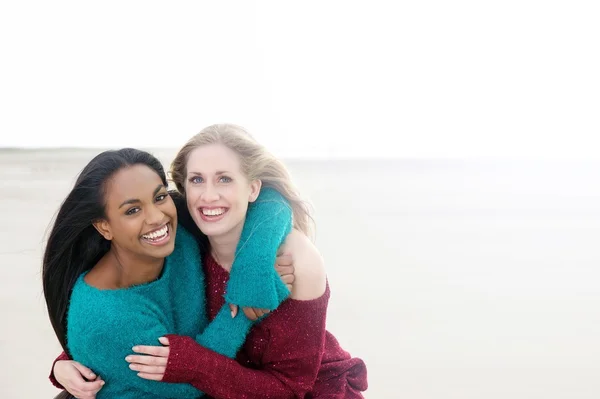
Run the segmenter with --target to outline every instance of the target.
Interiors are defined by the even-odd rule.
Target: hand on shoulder
[[[326,273],[323,258],[316,247],[305,234],[295,229],[293,229],[287,237],[283,245],[284,252],[292,255],[294,266],[294,273],[295,279],[293,285],[291,298],[297,300],[309,300],[319,298],[324,294],[326,287]]]

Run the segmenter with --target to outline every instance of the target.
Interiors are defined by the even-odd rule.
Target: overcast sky
[[[516,1],[298,2],[102,1],[21,1],[0,4],[0,147],[121,147],[178,147],[206,125],[230,121],[245,126],[272,151],[283,156],[361,156],[444,157],[473,156],[600,157],[596,138],[600,132],[600,10],[594,1]]]

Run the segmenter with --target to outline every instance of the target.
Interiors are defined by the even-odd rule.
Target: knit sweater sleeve
[[[264,188],[255,202],[250,205],[232,268],[225,297],[227,302],[254,307],[274,309],[289,295],[289,291],[278,275],[274,267],[277,250],[291,229],[291,207],[275,189]],[[233,358],[246,340],[247,334],[254,323],[241,314],[231,319],[229,306],[225,304],[204,331],[196,337],[196,341],[206,348],[229,357]]]
[[[234,319],[231,316],[229,307],[226,303],[220,310],[217,315],[201,333],[196,336],[196,342],[206,348],[226,356],[230,358],[234,358],[246,339],[248,333],[254,322],[248,319],[243,313],[239,312]]]
[[[271,188],[265,187],[261,191],[256,201],[250,204],[232,267],[230,280],[227,287],[226,302],[236,304],[243,307],[255,307],[273,310],[285,299],[289,296],[290,292],[281,280],[274,267],[277,251],[292,227],[292,212],[289,204],[280,193]]]
[[[329,295],[329,289],[323,296],[314,300],[306,301],[287,300],[269,318],[269,340],[262,358],[262,363],[258,369],[247,368],[236,361],[211,351],[199,345],[187,336],[168,335],[170,343],[170,354],[167,367],[163,381],[178,382],[187,382],[217,399],[231,399],[236,398],[251,399],[268,398],[272,399],[301,398],[311,391],[316,379],[321,362],[325,340],[326,311]]]
[[[138,377],[125,360],[126,356],[133,354],[132,347],[136,345],[160,345],[157,338],[170,333],[149,309],[128,305],[127,310],[112,313],[106,312],[97,312],[97,316],[102,322],[91,323],[78,337],[77,341],[72,341],[69,348],[75,359],[89,367],[98,375],[102,377],[106,383],[97,395],[97,399],[106,398],[138,398],[142,396],[146,398],[196,398],[203,395],[199,390],[187,384],[172,384],[148,380]]]

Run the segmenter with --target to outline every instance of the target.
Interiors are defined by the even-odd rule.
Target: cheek
[[[241,202],[239,208],[239,213],[243,216],[241,217],[245,218],[247,213],[249,203],[247,202],[249,201],[243,201],[245,202]]]
[[[230,193],[230,202],[235,208],[235,213],[244,218],[248,208],[249,202],[249,193],[246,189],[242,188],[238,188],[233,192]]]
[[[161,211],[169,217],[176,220],[177,216],[177,210],[175,204],[171,198],[169,198],[161,207]]]
[[[247,208],[250,196],[250,190],[248,187],[236,185],[237,186],[231,186],[226,189],[226,194],[230,202],[234,203],[238,206],[243,208]]]
[[[237,208],[243,209],[248,202],[248,197],[243,189],[237,188],[232,188],[227,191],[227,198],[231,204],[233,204]]]
[[[122,220],[117,223],[112,225],[112,231],[114,236],[114,240],[122,243],[138,241],[139,237],[140,228],[138,220],[130,219],[132,220]]]
[[[192,208],[192,204],[193,206],[199,199],[201,193],[199,187],[190,185],[185,188],[186,195],[185,193],[186,202],[189,208]]]

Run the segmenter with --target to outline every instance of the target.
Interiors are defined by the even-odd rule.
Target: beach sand
[[[451,398],[523,399],[600,398],[600,310],[600,200],[600,164],[591,162],[438,160],[288,160],[287,164],[302,193],[314,204],[317,227],[316,242],[325,259],[332,293],[327,326],[349,352],[365,360],[369,373],[368,398],[446,399]],[[50,398],[58,392],[47,380],[51,363],[60,350],[46,313],[40,278],[42,250],[51,219],[83,166],[99,150],[4,150],[0,152],[1,219],[0,240],[0,398]],[[175,150],[151,150],[168,165]]]

